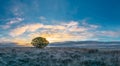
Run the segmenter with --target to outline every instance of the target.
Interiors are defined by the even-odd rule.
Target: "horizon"
[[[53,1],[46,0],[42,1],[44,0],[15,0],[17,1],[12,0],[6,1],[8,0],[0,0],[0,32],[0,42],[13,42],[18,44],[19,45],[25,45],[26,47],[26,43],[30,43],[33,38],[38,37],[43,37],[47,39],[50,43],[58,42],[73,41],[93,41],[108,42],[117,41],[115,42],[120,42],[120,29],[119,31],[120,25],[120,7],[119,0],[95,0],[51,0]]]
[[[93,48],[101,48],[101,44],[103,47],[106,47],[106,45],[108,45],[108,47],[107,48],[113,48],[114,47],[114,48],[117,48],[118,47],[119,49],[120,41],[63,41],[63,42],[53,42],[53,43],[49,43],[48,47],[78,47],[79,48],[79,47],[83,47],[82,45],[84,45],[84,47],[90,48],[90,46],[95,46]],[[0,42],[0,47],[35,47],[31,43],[24,43],[24,44],[20,44],[16,42],[16,43],[15,42]],[[81,42],[83,42],[81,43]],[[90,42],[88,43],[88,42]],[[76,45],[78,45],[76,46]],[[88,45],[90,45],[88,46]],[[113,46],[111,47],[111,46]],[[87,42],[87,43],[86,42]],[[102,44],[101,43],[102,43]],[[108,44],[109,44],[109,45]],[[72,46],[71,46],[72,45]]]

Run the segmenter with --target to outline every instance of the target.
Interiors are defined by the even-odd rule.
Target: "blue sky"
[[[10,41],[17,42],[21,40],[23,43],[29,40],[29,42],[32,38],[37,36],[41,36],[45,37],[52,42],[67,41],[79,41],[88,40],[107,41],[119,41],[120,39],[120,29],[119,31],[120,25],[120,0],[0,0],[0,34],[1,42],[4,41]],[[60,39],[62,38],[63,40]]]

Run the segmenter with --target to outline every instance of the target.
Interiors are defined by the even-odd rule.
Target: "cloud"
[[[120,37],[119,32],[120,34],[120,32],[109,31],[105,31],[99,30],[97,29],[101,27],[102,26],[92,24],[88,24],[87,22],[82,23],[84,22],[72,21],[68,21],[70,22],[59,22],[59,24],[44,24],[40,23],[28,24],[21,26],[18,27],[12,30],[11,31],[9,34],[11,36],[16,38],[17,36],[18,38],[24,36],[22,37],[26,37],[30,39],[19,40],[21,39],[17,40],[15,41],[21,43],[18,41],[27,42],[29,41],[30,44],[30,42],[34,37],[38,37],[39,36],[44,37],[51,42],[56,42],[69,41],[73,41],[88,40],[97,40],[102,37],[102,38],[106,37],[110,37],[114,38],[116,37]]]
[[[66,23],[62,23],[60,24],[68,27],[73,26],[78,26],[78,22],[76,21],[71,21],[68,23],[64,22]]]
[[[29,43],[31,42],[28,37],[27,41],[25,38],[17,37],[15,39],[14,37],[11,41],[14,43],[17,43],[17,45],[22,46],[33,46]]]
[[[14,47],[27,46],[32,46],[29,42],[31,41],[27,41],[30,39],[26,40],[27,39],[19,37],[11,38],[1,37],[3,38],[0,38],[0,46],[7,47]]]
[[[10,25],[0,25],[0,28],[5,29],[7,29],[11,27]]]
[[[61,25],[66,26],[67,31],[74,32],[82,32],[87,30],[89,29],[84,26],[79,26],[78,22],[72,21],[68,23],[64,23]]]
[[[13,18],[15,19],[11,19],[10,22],[7,23],[7,25],[11,25],[17,23],[19,23],[25,19],[22,18]]]
[[[20,2],[15,3],[13,5],[15,6],[10,6],[10,10],[14,16],[19,17],[23,15],[24,13],[23,9],[25,9],[23,8],[27,6],[26,5]]]
[[[99,33],[103,36],[114,37],[120,37],[120,32],[116,31],[102,31]]]
[[[10,39],[5,37],[1,37],[0,39],[0,43],[5,42],[10,42]]]
[[[41,19],[39,20],[45,20],[47,19],[43,16],[38,17]]]
[[[66,32],[61,32],[63,33],[59,32],[53,32],[55,31],[51,32],[45,31],[47,32],[43,31],[45,32],[37,32],[29,34],[29,36],[32,40],[34,37],[42,36],[40,37],[44,37],[51,42],[57,42],[70,41],[74,41],[85,40],[90,38],[94,36],[92,33],[86,32],[79,34],[70,33]]]
[[[38,37],[39,36],[47,38],[50,42],[56,42],[65,41],[69,41],[84,40],[89,39],[93,37],[94,37],[94,33],[90,32],[91,31],[95,30],[96,28],[92,26],[88,25],[79,25],[79,22],[75,21],[71,21],[67,23],[65,22],[63,22],[59,24],[48,24],[50,25],[38,23],[36,24],[37,23],[33,24],[29,24],[15,28],[16,29],[11,30],[10,35],[10,36],[14,37],[18,37],[23,35],[26,34],[28,35],[26,35],[29,39],[30,42],[34,37]]]
[[[26,26],[22,26],[24,27],[17,28],[11,31],[10,34],[12,36],[17,36],[23,34],[25,32],[26,32],[27,27]]]
[[[26,26],[19,27],[15,29],[10,32],[10,35],[14,37],[14,36],[18,36],[28,31],[29,32],[33,32],[37,30],[38,29],[44,25],[40,24],[30,24],[28,25],[24,25]]]
[[[70,22],[59,22],[59,24],[46,24],[38,23],[28,24],[21,26],[20,26],[16,28],[11,30],[9,34],[11,36],[15,38],[12,40],[10,41],[12,41],[19,44],[19,45],[23,45],[25,44],[26,46],[30,46],[30,43],[32,39],[39,36],[44,37],[52,43],[52,42],[56,42],[71,41],[78,41],[93,40],[99,40],[99,38],[108,37],[112,37],[114,38],[116,36],[120,37],[119,32],[107,31],[98,30],[98,28],[102,27],[101,26],[92,24],[88,24],[87,22],[82,23],[84,22],[72,21],[68,21]]]
[[[40,29],[44,29],[41,31],[45,30],[50,31],[48,32],[53,31],[58,31],[69,32],[73,33],[71,32],[83,32],[87,31],[91,28],[92,29],[94,29],[92,25],[92,27],[90,26],[87,27],[81,26],[78,25],[78,22],[71,21],[68,23],[62,23],[58,25],[46,25],[38,23],[39,24],[30,24],[26,25],[13,29],[10,33],[11,36],[18,36],[26,32],[32,32],[37,31],[35,30],[42,28]]]
[[[11,21],[8,22],[4,25],[0,25],[1,28],[3,29],[7,29],[11,27],[11,25],[19,23],[23,21],[25,19],[21,18],[15,17],[17,18],[7,19]]]

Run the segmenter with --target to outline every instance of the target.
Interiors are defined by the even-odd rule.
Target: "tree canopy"
[[[37,37],[33,39],[31,43],[32,45],[38,48],[42,48],[46,47],[49,43],[48,39],[47,41],[46,38],[41,37]]]

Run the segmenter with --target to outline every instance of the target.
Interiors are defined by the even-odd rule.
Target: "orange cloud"
[[[32,33],[28,35],[31,39],[31,40],[35,37],[42,36],[40,37],[45,37],[49,42],[50,40],[50,43],[54,42],[58,42],[69,41],[84,40],[88,39],[89,38],[95,36],[91,33],[87,32],[79,34],[74,34],[66,32],[60,33],[62,32],[54,32],[48,33],[50,32],[45,32],[39,33],[41,32],[35,32],[37,33]]]
[[[26,39],[17,37],[11,40],[11,41],[16,43],[21,46],[33,46],[29,43],[31,42],[30,39]]]
[[[35,31],[44,25],[40,24],[29,24],[31,25],[27,25],[20,27],[19,27],[11,31],[10,34],[12,36],[18,36],[26,32],[26,31],[30,32],[34,32]]]
[[[87,25],[79,25],[79,23],[74,21],[71,21],[67,23],[62,23],[54,25],[47,25],[38,23],[36,24],[30,24],[19,27],[18,26],[15,30],[14,28],[10,33],[10,36],[17,37],[17,39],[14,39],[14,42],[17,42],[22,45],[23,44],[25,43],[26,44],[30,43],[32,39],[39,36],[44,37],[51,42],[56,42],[69,41],[84,40],[88,39],[92,37],[94,37],[94,33],[88,32],[91,30],[93,30],[97,28],[97,25],[91,25],[93,26]],[[28,33],[24,36],[23,37],[25,37],[26,35],[26,37],[30,39],[26,39],[22,40],[24,39],[19,39],[19,35],[20,36],[22,37],[23,33],[24,35],[27,31]]]
[[[65,26],[55,25],[50,25],[36,24],[30,24],[28,25],[24,25],[24,26],[13,29],[10,33],[11,36],[18,36],[28,31],[29,32],[33,32],[40,28],[48,29],[57,30],[63,30],[67,28]]]

